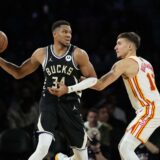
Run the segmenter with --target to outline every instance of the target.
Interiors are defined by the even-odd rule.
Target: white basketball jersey
[[[139,70],[136,76],[135,76],[131,78],[127,78],[123,77],[123,80],[125,84],[131,103],[134,109],[137,110],[145,106],[149,106],[154,102],[155,105],[159,103],[160,103],[160,95],[158,91],[156,86],[155,81],[154,73],[152,65],[146,60],[140,57],[134,56],[128,57],[132,59],[133,59],[137,62],[139,66]]]

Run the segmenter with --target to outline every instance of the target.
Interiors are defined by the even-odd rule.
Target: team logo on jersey
[[[78,109],[74,106],[73,109],[73,111]]]
[[[71,61],[72,57],[69,55],[68,55],[65,57],[66,61]]]
[[[50,57],[49,62],[52,62],[52,58],[51,59]]]

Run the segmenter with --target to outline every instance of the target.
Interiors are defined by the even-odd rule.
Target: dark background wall
[[[32,52],[36,49],[52,43],[51,24],[55,21],[61,19],[65,19],[70,22],[73,30],[73,36],[72,43],[86,50],[90,57],[90,59],[94,66],[97,73],[98,77],[107,72],[116,60],[116,57],[113,49],[115,44],[117,35],[121,32],[134,31],[140,35],[142,39],[142,45],[138,52],[139,55],[149,60],[153,65],[155,69],[157,86],[160,87],[159,78],[160,80],[160,74],[159,70],[160,66],[159,60],[160,56],[159,54],[160,50],[160,0],[83,0],[79,1],[73,0],[29,0],[25,1],[19,0],[5,0],[0,6],[0,30],[4,31],[7,35],[9,40],[9,45],[5,53],[0,55],[10,61],[19,65],[27,58],[31,56]],[[12,100],[16,99],[16,95],[21,96],[19,91],[26,86],[32,88],[32,93],[35,101],[39,100],[43,82],[43,75],[41,69],[40,69],[33,74],[21,80],[15,80],[1,69],[0,70],[0,100],[3,105],[1,106],[2,113],[6,113]],[[120,79],[101,93],[88,90],[84,92],[82,100],[83,100],[85,106],[89,108],[100,101],[109,93],[116,93],[118,105],[127,113],[128,121],[135,115],[131,111],[132,109],[121,79]]]

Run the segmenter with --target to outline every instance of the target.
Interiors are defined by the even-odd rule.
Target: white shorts
[[[149,138],[155,130],[156,129],[160,126],[160,106],[157,107],[153,102],[151,106],[147,106],[143,107],[139,110],[138,109],[136,117],[131,121],[131,122],[128,126],[126,132],[128,132],[138,139],[143,143],[145,143]]]

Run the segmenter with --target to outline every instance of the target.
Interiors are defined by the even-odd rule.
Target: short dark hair
[[[68,21],[64,20],[59,20],[57,21],[52,24],[52,29],[51,27],[52,32],[57,28],[61,26],[62,25],[66,25],[70,26],[70,23]]]
[[[98,110],[95,108],[93,107],[89,109],[88,112],[89,114],[90,112],[97,113],[98,115]]]
[[[139,35],[137,33],[133,32],[126,32],[119,34],[117,38],[117,39],[121,38],[125,38],[134,43],[137,49],[140,47],[140,43],[141,39]]]

